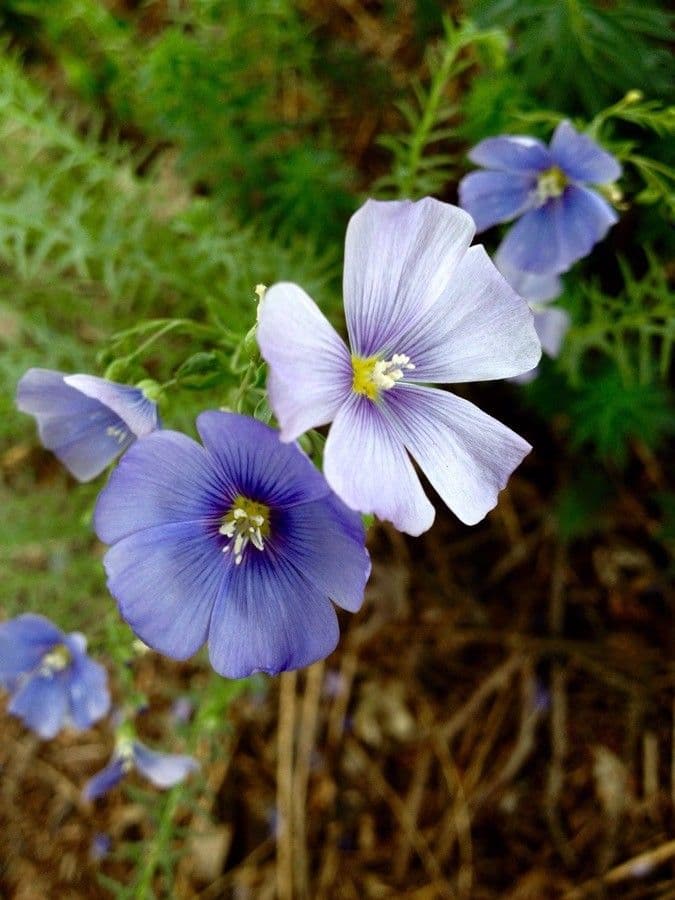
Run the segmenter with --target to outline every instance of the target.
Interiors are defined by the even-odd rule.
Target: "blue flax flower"
[[[463,178],[459,186],[460,205],[473,216],[479,233],[496,224],[518,219],[503,240],[499,252],[505,263],[515,269],[534,274],[553,274],[567,271],[573,263],[589,254],[592,248],[619,219],[614,210],[600,194],[587,185],[612,183],[621,175],[621,166],[613,156],[600,148],[588,135],[577,132],[567,120],[558,125],[548,147],[540,141],[527,136],[501,136],[482,140],[469,154],[469,159],[487,170],[473,172]]]
[[[40,438],[44,446],[51,450],[78,481],[89,481],[98,475],[137,438],[149,434],[159,426],[156,404],[145,396],[142,390],[85,374],[66,375],[56,371],[34,368],[25,373],[17,387],[17,406],[23,412],[33,415],[37,421]]]
[[[12,696],[7,711],[22,719],[25,725],[44,739],[51,739],[67,724],[80,729],[86,729],[107,714],[110,704],[106,671],[86,654],[86,638],[80,633],[65,634],[46,618],[32,614],[24,614],[0,625],[0,685],[9,690]]]
[[[95,512],[95,528],[101,540],[112,545],[104,559],[109,587],[125,619],[146,644],[175,659],[187,659],[208,640],[210,661],[217,672],[238,679],[259,670],[270,674],[307,665],[331,653],[340,634],[332,601],[351,612],[359,609],[370,567],[361,520],[332,493],[322,475],[296,445],[282,445],[277,432],[258,421],[235,414],[211,411],[199,415],[196,424],[204,446],[181,434],[162,430],[136,443],[122,459],[99,498]]]
[[[536,366],[541,353],[528,304],[509,287],[481,246],[469,248],[474,229],[471,217],[456,207],[428,198],[415,203],[368,201],[350,220],[346,237],[343,290],[350,347],[340,337],[307,294],[296,284],[283,283],[272,286],[264,296],[259,313],[258,342],[269,367],[268,392],[285,441],[292,441],[308,429],[333,422],[325,445],[324,471],[329,484],[350,507],[391,521],[398,529],[417,536],[431,526],[435,513],[409,458],[413,457],[443,500],[465,524],[476,524],[496,504],[499,491],[531,448],[525,440],[463,398],[429,386],[433,382],[456,383],[512,377]]]
[[[197,762],[192,756],[161,753],[150,749],[135,738],[123,736],[117,742],[112,756],[107,766],[91,778],[82,790],[86,800],[94,800],[113,788],[131,771],[137,770],[153,784],[160,788],[167,788],[179,783],[199,767]]]

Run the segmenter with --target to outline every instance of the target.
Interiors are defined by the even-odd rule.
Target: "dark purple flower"
[[[67,375],[51,370],[32,368],[25,373],[18,384],[16,398],[18,409],[36,417],[40,438],[44,446],[51,450],[78,481],[89,481],[98,475],[137,438],[149,434],[159,426],[156,404],[139,389],[83,374]]]
[[[118,742],[108,765],[89,780],[82,791],[86,800],[93,800],[99,797],[117,785],[125,775],[135,769],[156,786],[160,788],[168,788],[184,780],[189,773],[199,768],[198,763],[193,757],[185,755],[166,754],[151,750],[141,742],[131,738],[123,737]]]
[[[101,540],[112,545],[105,558],[109,589],[118,602],[121,614],[145,643],[173,658],[186,659],[208,641],[211,664],[222,675],[239,679],[260,670],[271,674],[308,665],[332,652],[338,638],[338,624],[331,600],[352,612],[360,607],[370,567],[361,520],[331,492],[324,478],[297,446],[281,444],[276,431],[256,420],[230,413],[211,411],[198,416],[197,427],[204,446],[179,433],[162,430],[137,443],[125,454],[100,496],[95,511],[95,528]]]
[[[469,173],[459,184],[460,205],[472,215],[479,233],[496,224],[519,219],[504,238],[499,251],[505,263],[517,270],[538,274],[553,274],[567,271],[573,263],[589,254],[592,248],[618,220],[616,213],[603,197],[587,185],[612,183],[621,175],[621,166],[613,156],[600,148],[588,135],[577,132],[567,120],[558,125],[548,147],[538,140],[525,136],[501,136],[482,140],[469,154],[469,158],[486,170]]]
[[[478,523],[495,504],[511,473],[531,448],[526,441],[464,399],[428,386],[432,382],[455,383],[511,377],[535,366],[541,354],[528,304],[511,289],[480,246],[468,248],[474,232],[472,219],[459,208],[428,198],[415,203],[369,201],[351,218],[345,240],[344,301],[351,348],[346,345],[309,297],[298,285],[283,283],[270,287],[261,303],[258,331],[261,352],[268,364],[268,393],[285,441],[291,441],[310,428],[333,422],[325,445],[324,470],[329,484],[350,507],[391,521],[400,530],[417,535],[431,527],[435,513],[412,466],[411,455],[450,508],[466,524]]]
[[[80,633],[65,634],[46,618],[32,614],[24,614],[0,625],[0,685],[9,690],[12,695],[7,711],[23,720],[26,726],[45,739],[53,738],[66,724],[79,729],[87,729],[107,713],[110,705],[106,670],[86,655],[86,638]]]

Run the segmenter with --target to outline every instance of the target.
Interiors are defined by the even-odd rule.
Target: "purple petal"
[[[588,255],[596,243],[603,239],[609,230],[618,220],[618,216],[609,204],[594,191],[572,185],[567,187],[562,198],[562,202],[557,208],[557,228],[561,257],[565,270],[578,260]]]
[[[370,573],[370,560],[365,545],[365,530],[360,516],[345,506],[336,496],[332,494],[320,501],[296,506],[283,512],[277,527],[283,538],[279,542],[279,552],[288,558],[319,595],[332,600],[344,609],[355,612],[361,607],[365,586]]]
[[[185,659],[193,655],[206,640],[210,615],[224,575],[231,563],[222,552],[217,527],[184,522],[145,529],[121,540],[110,549],[104,558],[109,590],[118,602],[121,614],[140,638],[151,647],[175,659]]]
[[[121,781],[125,774],[123,761],[118,756],[113,756],[109,764],[103,769],[91,778],[86,784],[83,790],[83,796],[90,801],[99,797],[117,785]]]
[[[0,624],[0,685],[10,686],[19,675],[33,671],[39,664],[45,654],[51,650],[55,644],[63,642],[64,634],[47,619],[41,616],[29,613]]]
[[[184,435],[167,430],[155,433],[134,444],[119,463],[99,497],[95,508],[94,523],[97,535],[104,543],[111,543],[142,529],[179,522],[202,521],[227,502],[227,487],[220,484],[208,455],[201,445]]]
[[[463,523],[470,525],[476,524],[496,505],[499,491],[505,487],[510,475],[531,449],[529,444],[505,426],[465,400],[441,390],[413,385],[402,385],[387,398],[387,413],[402,440],[442,499]]]
[[[500,258],[507,267],[539,275],[549,275],[564,272],[569,267],[560,245],[559,224],[559,211],[563,198],[548,201],[540,207],[527,212],[513,225],[504,238],[497,252]]]
[[[140,742],[134,741],[134,760],[138,771],[142,774],[156,786],[162,788],[168,788],[184,780],[189,773],[199,768],[197,761],[189,756],[159,753],[151,750]]]
[[[409,201],[385,202],[369,200],[350,220],[346,235],[343,289],[347,322],[352,349],[359,356],[368,357],[385,350],[406,330],[421,311],[429,306],[437,299],[469,245],[474,233],[474,225],[470,217],[458,208],[429,198],[414,203]]]
[[[68,711],[67,688],[65,681],[60,675],[44,675],[36,674],[23,681],[14,695],[8,707],[8,712],[22,719],[25,725],[44,739],[51,739],[58,733],[64,723]]]
[[[477,171],[469,174],[462,179],[459,185],[459,205],[470,214],[474,220],[479,233],[496,224],[509,221],[531,208],[535,202],[536,176],[532,175],[497,171]]]
[[[619,178],[622,171],[621,166],[615,157],[603,150],[586,134],[577,132],[569,121],[563,121],[557,127],[551,142],[550,149],[553,160],[568,176],[578,181],[599,184],[612,182]]]
[[[304,667],[330,654],[337,644],[339,631],[335,610],[329,600],[313,586],[283,553],[251,552],[242,565],[233,567],[213,610],[209,635],[209,658],[216,672],[230,678],[243,678],[258,670],[274,676],[282,671]]]
[[[280,443],[278,432],[261,422],[246,416],[216,411],[207,411],[197,417],[197,428],[207,450],[223,482],[232,486],[233,496],[240,494],[276,508],[281,508],[320,499],[328,494],[329,488],[324,478],[303,452],[296,445]]]
[[[82,374],[64,376],[64,382],[94,400],[98,401],[116,414],[136,437],[146,436],[158,427],[158,416],[156,404],[147,398],[140,389],[116,383],[94,376]]]
[[[344,342],[323,315],[312,299],[298,285],[280,282],[268,290],[260,307],[257,337],[261,352],[269,367],[267,386],[270,403],[281,426],[281,440],[292,441],[311,428],[326,424],[332,420],[349,392],[353,376],[350,354]]]
[[[406,337],[397,351],[407,355],[416,369],[405,376],[407,381],[453,383],[509,377],[531,369],[539,361],[541,350],[527,302],[515,293],[495,267],[482,246],[471,247],[460,263],[451,282],[418,329]]]
[[[389,426],[379,407],[366,398],[353,394],[337,415],[331,427],[326,444],[324,458],[324,470],[327,480],[341,499],[353,509],[377,515],[381,519],[391,521],[398,530],[414,535],[419,535],[431,527],[435,514],[433,507],[425,495],[411,462],[400,441]]]
[[[549,168],[552,164],[552,159],[548,149],[541,141],[528,136],[502,136],[484,139],[469,152],[468,156],[471,161],[478,165],[491,169],[503,170],[509,172],[536,172]]]
[[[553,359],[558,356],[565,336],[570,326],[570,316],[565,310],[558,308],[549,308],[534,311],[534,323],[544,352]]]
[[[539,275],[518,270],[509,265],[503,257],[503,253],[500,249],[495,256],[494,263],[507,281],[518,294],[530,302],[544,303],[554,300],[562,293],[563,284],[559,274],[549,274]]]
[[[73,653],[72,662],[68,670],[70,713],[73,723],[77,728],[86,729],[105,716],[110,708],[110,696],[107,684],[107,673],[103,666],[81,653]]]

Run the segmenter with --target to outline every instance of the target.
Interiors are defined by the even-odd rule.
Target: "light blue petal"
[[[199,768],[197,761],[190,756],[160,753],[152,750],[136,740],[133,745],[134,751],[134,760],[138,771],[156,786],[162,788],[168,788],[183,781],[189,774]]]
[[[335,610],[330,601],[309,582],[281,552],[266,548],[262,553],[251,549],[240,566],[233,566],[213,610],[209,632],[209,658],[216,671],[228,678],[243,678],[259,670],[273,676],[283,671],[304,667],[330,654],[338,643],[339,631]]]
[[[562,293],[563,287],[562,279],[559,274],[546,274],[540,275],[526,272],[516,269],[509,265],[503,257],[503,252],[500,247],[495,256],[495,265],[516,293],[531,303],[545,303],[554,300]]]
[[[98,401],[116,414],[136,437],[146,436],[158,427],[158,416],[156,404],[147,398],[140,389],[116,383],[94,376],[83,374],[64,376],[64,382],[90,398]]]
[[[73,659],[68,671],[70,713],[73,723],[77,728],[86,729],[105,716],[110,709],[110,696],[107,683],[107,673],[103,666],[84,655],[73,655]]]
[[[558,125],[552,139],[550,147],[552,157],[555,163],[571,178],[578,181],[602,184],[614,181],[620,177],[622,171],[621,166],[615,157],[602,149],[586,134],[577,132],[569,121],[563,121]]]
[[[503,170],[509,172],[538,172],[550,167],[552,163],[552,159],[548,149],[542,142],[532,137],[515,135],[516,136],[501,136],[484,139],[469,152],[468,157],[474,163],[489,169]]]
[[[564,270],[589,254],[595,244],[604,238],[609,230],[618,220],[618,216],[609,204],[595,192],[589,189],[572,186],[566,189],[561,205],[556,209],[557,217],[556,225],[563,269]]]
[[[509,477],[532,448],[528,443],[505,426],[462,398],[438,389],[413,385],[402,385],[388,396],[385,406],[387,415],[398,435],[442,499],[461,521],[468,525],[476,524],[496,505],[499,492],[505,487]]]
[[[568,267],[565,255],[561,248],[559,230],[559,212],[562,202],[562,197],[554,200],[550,200],[541,207],[529,211],[513,225],[504,238],[497,252],[500,257],[508,267],[537,275],[551,275],[566,271]]]
[[[570,316],[565,310],[558,308],[549,308],[534,311],[534,324],[540,339],[543,351],[552,358],[556,358],[559,354],[563,341],[571,323]]]
[[[465,176],[459,184],[459,203],[473,218],[479,233],[496,224],[509,221],[522,214],[533,206],[535,194],[536,180],[534,176],[506,172],[490,171],[477,171]]]
[[[375,514],[381,519],[391,521],[398,530],[417,536],[430,528],[436,512],[425,494],[419,479],[401,442],[392,431],[379,406],[364,397],[353,394],[337,415],[330,429],[324,452],[324,472],[332,488],[349,507],[361,512]]]
[[[149,646],[175,659],[188,659],[205,643],[211,612],[225,573],[232,562],[221,550],[225,540],[218,535],[219,522],[207,526],[193,523],[180,523],[149,528],[128,536],[114,545],[103,559],[108,578],[108,588],[118,603],[121,614],[140,638]]]
[[[37,673],[23,681],[12,698],[7,712],[22,719],[25,725],[44,739],[51,739],[60,731],[68,711],[67,684],[60,674],[43,676]]]
[[[38,665],[45,654],[64,639],[63,633],[45,617],[29,613],[0,624],[0,685],[10,686],[20,674],[32,672]]]
[[[123,762],[119,757],[113,756],[109,764],[103,769],[91,778],[86,784],[83,790],[83,794],[84,798],[90,801],[99,797],[117,785],[125,775]]]

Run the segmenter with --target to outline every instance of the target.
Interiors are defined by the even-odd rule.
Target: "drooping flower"
[[[446,504],[467,524],[478,523],[496,503],[499,491],[531,448],[526,441],[464,399],[427,385],[432,382],[455,383],[511,377],[534,367],[541,353],[527,303],[508,286],[481,246],[468,248],[474,232],[472,218],[456,207],[428,198],[415,203],[369,201],[351,218],[345,239],[344,300],[351,349],[347,347],[307,294],[297,284],[279,283],[268,290],[261,305],[258,338],[262,354],[268,364],[268,393],[285,441],[292,441],[308,429],[333,422],[325,445],[324,472],[333,489],[350,507],[392,521],[398,529],[417,536],[431,526],[435,514],[410,460],[412,456]]]
[[[558,125],[548,147],[539,140],[525,136],[501,136],[482,140],[469,154],[469,158],[486,170],[469,173],[459,184],[460,205],[473,216],[479,233],[496,224],[518,219],[502,241],[499,252],[505,263],[517,270],[537,274],[553,274],[565,272],[578,260],[589,254],[592,248],[619,219],[604,197],[587,185],[604,185],[615,181],[621,174],[621,166],[613,156],[599,147],[588,135],[577,132],[568,120]]]
[[[164,789],[180,783],[192,772],[198,769],[199,765],[193,757],[186,755],[161,753],[152,750],[139,741],[124,734],[117,741],[111,758],[107,766],[92,777],[86,784],[83,790],[84,799],[94,800],[113,788],[131,771],[136,770],[156,786]]]
[[[45,739],[53,738],[64,726],[71,725],[78,729],[86,729],[107,714],[110,702],[105,669],[86,654],[86,638],[80,633],[65,634],[45,617],[33,614],[23,614],[0,625],[0,685],[8,690],[12,695],[7,712],[20,718],[26,726]]]
[[[41,440],[79,481],[89,481],[99,474],[137,438],[147,435],[159,426],[157,407],[140,389],[84,374],[67,375],[51,370],[32,368],[25,373],[18,384],[16,398],[18,409],[36,417]]]
[[[204,446],[177,432],[160,431],[136,443],[122,459],[99,498],[95,512],[95,527],[101,540],[113,545],[104,559],[109,587],[125,619],[146,644],[173,658],[186,659],[207,641],[212,665],[221,674],[238,679],[258,670],[272,674],[309,664],[329,654],[338,642],[338,624],[332,602],[353,612],[360,607],[370,567],[361,520],[334,495],[321,474],[297,446],[281,444],[277,432],[258,421],[235,414],[211,411],[200,414],[196,424]]]

